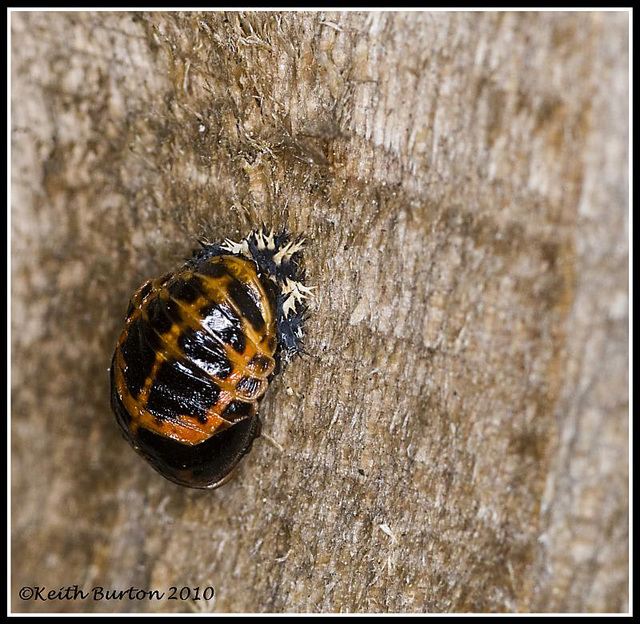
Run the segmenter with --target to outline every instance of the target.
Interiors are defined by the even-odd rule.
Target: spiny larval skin
[[[277,319],[280,348],[280,358],[287,364],[297,353],[303,353],[303,326],[307,310],[305,303],[312,295],[313,288],[305,285],[305,274],[297,262],[304,247],[305,238],[301,236],[293,238],[288,231],[283,230],[278,233],[264,226],[260,229],[253,231],[239,242],[227,239],[221,244],[211,244],[202,242],[203,249],[199,251],[197,257],[228,254],[249,258],[256,262],[260,270],[276,284],[278,292],[277,305]]]

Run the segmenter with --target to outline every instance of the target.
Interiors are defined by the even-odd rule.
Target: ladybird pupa
[[[302,350],[303,328],[310,290],[304,283],[304,274],[299,265],[304,239],[293,239],[286,231],[277,234],[262,227],[237,243],[227,239],[221,244],[202,243],[191,259],[176,271],[145,282],[131,298],[123,330],[117,343],[110,370],[112,410],[125,437],[156,471],[173,482],[193,488],[215,488],[225,483],[234,467],[250,449],[261,428],[257,406],[274,374]]]

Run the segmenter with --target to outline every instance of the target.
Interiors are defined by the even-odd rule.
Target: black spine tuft
[[[261,229],[253,231],[238,244],[227,241],[223,244],[209,244],[202,241],[197,241],[202,245],[202,249],[195,250],[193,257],[187,264],[194,266],[206,259],[222,255],[232,255],[252,259],[257,265],[259,273],[272,280],[277,291],[276,311],[277,309],[278,349],[275,359],[287,363],[296,355],[304,352],[302,343],[303,327],[308,308],[299,304],[295,307],[286,310],[285,305],[291,294],[284,289],[287,283],[295,282],[304,286],[305,282],[305,272],[298,264],[301,254],[302,235],[292,240],[291,235],[284,229],[277,233],[271,232],[263,222]],[[280,253],[290,244],[289,253]],[[245,249],[249,254],[239,248],[246,243]]]

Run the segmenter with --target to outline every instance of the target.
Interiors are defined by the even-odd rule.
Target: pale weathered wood
[[[181,611],[200,606],[176,601],[20,601],[17,590],[24,585],[159,589],[175,586],[216,586],[215,611],[622,611],[628,608],[628,22],[627,13],[34,13],[12,13],[12,600],[15,611]],[[308,236],[306,267],[317,294],[308,328],[309,358],[299,360],[274,382],[262,407],[264,432],[232,483],[214,492],[190,491],[163,481],[124,444],[109,412],[107,369],[129,295],[143,280],[175,267],[202,236],[213,240],[241,235],[261,221]]]

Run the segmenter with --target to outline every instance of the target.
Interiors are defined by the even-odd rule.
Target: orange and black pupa
[[[225,483],[234,467],[250,449],[261,428],[257,407],[273,375],[302,350],[303,326],[310,289],[305,286],[300,260],[304,239],[292,239],[286,231],[276,234],[263,228],[251,233],[239,243],[228,240],[221,244],[201,243],[202,247],[179,270],[145,282],[132,297],[126,317],[125,326],[118,340],[110,368],[112,409],[125,438],[161,475],[178,484],[196,488],[215,488]]]

